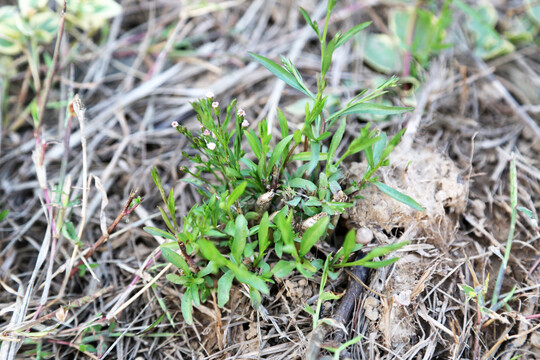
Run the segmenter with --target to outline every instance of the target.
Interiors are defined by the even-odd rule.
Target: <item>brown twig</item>
[[[132,207],[130,207],[133,200],[136,194],[136,190],[131,192],[127,201],[123,209],[117,216],[111,225],[107,229],[107,233],[102,235],[94,245],[84,254],[84,258],[87,259],[96,251],[98,247],[102,245],[109,237],[123,217],[128,215],[135,209],[138,204],[136,204]],[[84,263],[81,259],[77,264],[71,271],[69,277],[71,277],[78,271],[78,267]]]

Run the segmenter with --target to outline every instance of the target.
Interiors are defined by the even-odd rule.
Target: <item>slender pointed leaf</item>
[[[320,219],[312,226],[305,231],[302,237],[301,242],[299,253],[300,257],[304,257],[311,249],[314,245],[322,236],[326,234],[327,229],[329,222],[329,216],[325,216]]]
[[[396,200],[401,202],[415,209],[420,211],[424,211],[425,209],[413,199],[407,195],[404,194],[392,188],[385,184],[378,181],[372,182],[380,190],[384,193]]]
[[[359,32],[364,29],[371,24],[371,21],[368,21],[355,26],[342,35],[337,42],[335,47],[338,48],[346,42],[353,36],[357,34]]]
[[[235,276],[233,271],[229,269],[224,273],[218,281],[218,291],[217,289],[218,305],[219,307],[223,307],[229,300],[230,294],[230,290]]]
[[[170,233],[160,229],[153,227],[144,227],[143,230],[152,235],[157,236],[163,237],[176,242],[177,240],[174,235]]]
[[[276,146],[272,152],[267,168],[268,168],[270,172],[274,165],[276,165],[281,156],[285,149],[289,144],[293,137],[293,135],[291,134],[281,140]]]
[[[327,121],[330,121],[335,118],[339,116],[343,116],[351,114],[365,114],[388,115],[392,115],[404,113],[412,110],[412,107],[397,107],[371,103],[358,103],[347,107],[333,114],[329,117]]]
[[[265,67],[277,77],[284,82],[290,86],[312,98],[314,98],[314,95],[306,91],[292,74],[285,70],[284,68],[273,61],[263,56],[259,55],[249,52],[250,55],[262,65]]]

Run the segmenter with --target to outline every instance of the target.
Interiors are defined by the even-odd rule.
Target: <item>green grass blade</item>
[[[399,201],[415,209],[420,211],[424,211],[425,209],[413,199],[407,195],[404,194],[392,188],[385,184],[378,181],[372,183],[380,190],[387,195],[398,201]]]

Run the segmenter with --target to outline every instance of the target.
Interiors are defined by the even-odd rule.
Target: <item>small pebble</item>
[[[371,242],[373,238],[373,232],[369,229],[365,227],[358,229],[356,233],[356,243],[359,244],[368,245],[366,244],[372,243]]]

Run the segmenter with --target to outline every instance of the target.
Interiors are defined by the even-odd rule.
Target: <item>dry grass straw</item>
[[[276,106],[286,109],[293,129],[300,120],[288,107],[301,97],[266,71],[249,61],[247,50],[276,59],[280,53],[294,60],[311,87],[315,84],[312,40],[296,7],[301,6],[319,15],[325,6],[317,1],[234,1],[195,5],[184,2],[123,1],[123,15],[113,20],[106,40],[98,44],[84,35],[67,31],[59,47],[55,77],[47,77],[41,99],[64,102],[73,88],[88,107],[85,114],[77,113],[77,121],[63,127],[63,117],[51,110],[42,111],[39,135],[48,146],[38,148],[24,108],[34,95],[29,85],[31,74],[23,69],[13,80],[7,100],[9,112],[4,113],[0,154],[0,204],[12,212],[0,226],[0,358],[12,359],[39,348],[59,358],[109,358],[132,359],[141,356],[157,359],[291,359],[303,357],[311,330],[311,319],[282,283],[275,286],[275,297],[264,299],[259,313],[250,308],[248,293],[240,286],[227,306],[219,310],[213,297],[195,311],[193,327],[186,326],[180,314],[180,289],[167,282],[163,275],[170,270],[155,250],[164,241],[141,232],[142,226],[157,226],[159,197],[150,177],[150,167],[158,166],[165,184],[175,188],[177,213],[184,215],[200,197],[192,188],[179,181],[178,165],[188,165],[179,155],[182,150],[191,151],[169,124],[175,120],[194,130],[195,124],[189,102],[212,90],[222,104],[236,97],[251,119],[273,118]],[[515,243],[503,292],[518,284],[517,299],[512,304],[516,312],[506,312],[480,330],[476,325],[476,305],[466,302],[458,284],[482,282],[489,273],[494,278],[508,225],[507,158],[516,151],[520,204],[539,210],[540,174],[537,155],[540,150],[537,106],[514,80],[516,74],[526,74],[539,91],[540,63],[536,46],[488,63],[480,62],[458,44],[434,61],[425,86],[418,95],[416,112],[393,122],[376,124],[391,131],[407,120],[411,129],[407,147],[429,146],[449,155],[463,171],[463,181],[469,182],[469,202],[456,234],[444,247],[420,246],[425,239],[418,239],[399,255],[414,254],[428,263],[413,280],[415,290],[412,305],[403,309],[410,334],[393,344],[390,324],[382,325],[396,307],[391,286],[397,273],[390,268],[373,272],[369,282],[350,319],[346,341],[363,334],[364,338],[344,353],[354,359],[472,358],[475,339],[480,339],[479,354],[507,359],[519,355],[531,360],[539,350],[533,341],[539,320],[525,318],[538,314],[538,272],[525,276],[539,251],[538,236],[524,218],[518,218]],[[362,87],[371,86],[378,75],[363,65],[361,45],[345,45],[331,72],[332,91],[347,98]],[[376,2],[361,6],[345,0],[333,18],[333,30],[348,28],[364,20],[374,20],[373,30],[385,31],[385,6]],[[145,200],[129,215],[129,222],[119,221],[113,231],[107,231],[136,187]],[[55,224],[72,221],[83,244],[82,249],[53,229]],[[91,275],[69,277],[71,270],[90,248]],[[369,295],[379,301],[379,321],[366,318],[365,300]],[[58,204],[83,198],[80,206],[52,206],[58,184],[65,192]],[[344,275],[326,289],[343,292]],[[352,118],[346,136],[354,137],[360,125]],[[337,304],[328,303],[325,315],[329,317]],[[98,349],[95,353],[79,346],[84,342]],[[75,58],[69,53],[74,42],[79,44]],[[153,324],[167,310],[171,317]],[[334,335],[330,332],[322,344],[330,344]],[[109,240],[98,247],[100,235]],[[312,304],[318,296],[305,300]],[[52,199],[43,198],[48,190]]]

